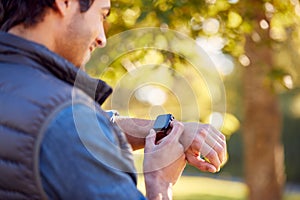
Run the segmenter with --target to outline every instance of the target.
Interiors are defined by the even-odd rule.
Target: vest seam
[[[23,196],[29,197],[28,196],[27,194],[20,191],[18,191],[7,189],[0,188],[0,192],[9,193],[13,193],[13,194],[17,193],[22,195]]]
[[[30,170],[27,165],[22,162],[13,161],[8,159],[2,158],[0,160],[0,165],[4,166],[7,165],[11,167],[12,166],[16,168],[22,168],[29,170]],[[24,192],[23,192],[20,190],[18,190],[3,188],[0,187],[0,190],[6,191],[17,192],[23,194],[24,196],[28,196],[28,194]],[[33,189],[35,186],[35,184],[31,182],[32,178],[29,174],[25,174],[24,177],[25,179],[29,180],[29,183],[28,183]],[[33,176],[34,178],[34,173]]]
[[[28,137],[32,138],[36,138],[35,137],[31,135],[31,132],[21,130],[19,127],[19,129],[16,127],[14,127],[8,124],[2,125],[4,124],[0,124],[1,127],[6,128],[13,131],[18,134]]]
[[[0,160],[0,165],[2,163],[6,163],[8,165],[13,165],[18,166],[24,164],[21,162],[17,161],[5,158],[1,157]]]

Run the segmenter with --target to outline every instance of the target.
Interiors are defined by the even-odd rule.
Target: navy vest
[[[113,90],[101,80],[92,79],[84,72],[80,70],[64,59],[42,46],[7,33],[0,32],[0,199],[10,200],[11,199],[47,199],[43,190],[40,178],[38,161],[41,141],[42,141],[44,132],[53,116],[60,108],[72,101],[84,101],[91,98],[101,105]]]

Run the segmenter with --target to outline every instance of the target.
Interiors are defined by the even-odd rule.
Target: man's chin
[[[84,58],[79,67],[81,69],[84,71],[85,71],[85,65],[87,64],[91,57],[91,54],[89,53],[87,53]]]

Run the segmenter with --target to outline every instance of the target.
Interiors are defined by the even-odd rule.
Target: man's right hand
[[[183,133],[184,127],[182,123],[175,121],[174,120],[171,124],[172,129],[170,133],[157,144],[155,144],[155,139],[156,133],[152,129],[146,139],[145,149],[144,168],[144,173],[146,188],[147,197],[150,199],[172,199],[172,186],[174,185],[181,175],[183,170],[186,165],[186,161],[183,146],[179,143],[179,139],[182,133]]]

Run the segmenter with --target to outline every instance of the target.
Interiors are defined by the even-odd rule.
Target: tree
[[[294,24],[293,7],[289,2],[276,1],[268,2],[257,0],[244,2],[240,6],[241,14],[246,20],[252,24],[251,31],[246,35],[245,52],[250,61],[249,65],[243,71],[243,78],[244,100],[245,110],[243,126],[245,165],[246,184],[247,182],[250,192],[250,199],[282,199],[285,181],[284,162],[284,152],[281,140],[282,119],[277,92],[275,87],[276,79],[270,75],[279,72],[277,81],[290,77],[285,69],[285,66],[278,66],[275,59],[278,48],[276,48],[284,38],[285,34],[291,34],[285,31]],[[281,18],[281,23],[275,25],[275,20],[278,20],[278,15],[287,15],[292,18],[288,19]],[[280,30],[283,27],[282,35],[276,35],[276,31]]]
[[[243,79],[244,97],[245,113],[243,126],[245,165],[246,184],[248,184],[250,192],[250,199],[278,199],[282,199],[284,181],[285,183],[283,147],[281,141],[281,136],[282,124],[281,113],[279,109],[279,100],[272,88],[270,83],[266,83],[266,78],[274,68],[273,58],[274,54],[270,48],[271,40],[267,31],[261,29],[258,25],[254,29],[255,32],[259,33],[261,42],[256,42],[248,35],[246,39],[245,51],[251,61],[248,67],[244,69]],[[261,15],[263,11],[260,3],[256,8],[261,8],[255,11],[257,24],[266,17]],[[252,3],[258,3],[253,0]]]

